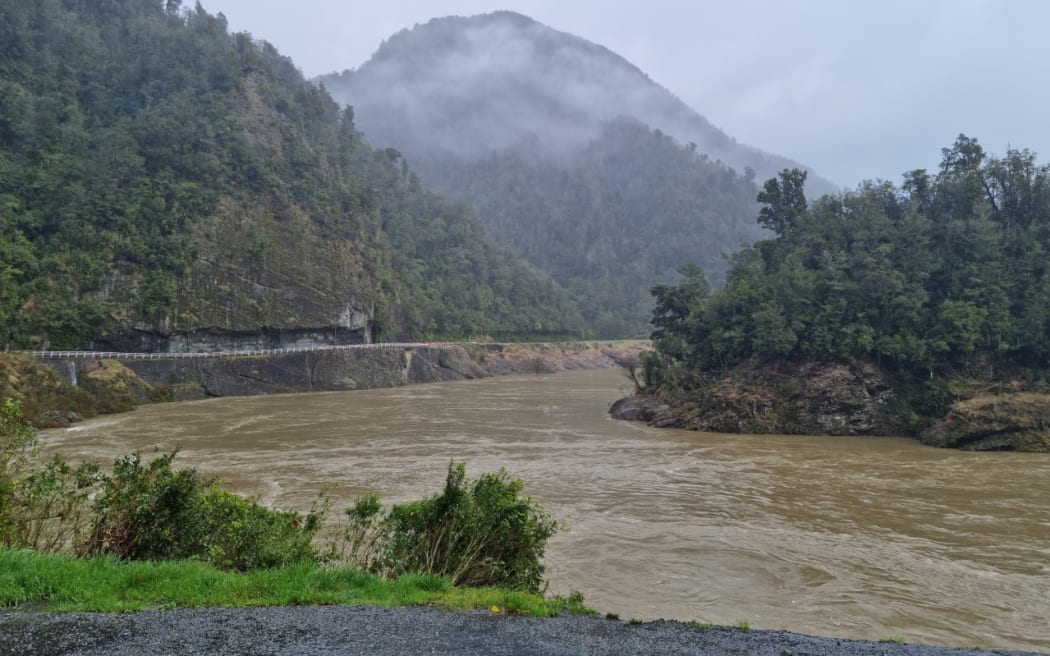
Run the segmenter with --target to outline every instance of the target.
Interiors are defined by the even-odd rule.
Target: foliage
[[[270,45],[243,34],[229,34],[224,17],[158,0],[114,0],[103,3],[44,0],[0,4],[0,193],[0,347],[77,348],[128,325],[191,329],[205,325],[248,330],[284,321],[315,327],[341,312],[348,296],[374,315],[377,331],[389,337],[506,334],[578,335],[583,325],[561,288],[488,240],[468,208],[424,191],[395,150],[372,150],[354,126],[352,109],[343,110]]]
[[[525,484],[502,471],[467,480],[464,464],[450,463],[444,493],[427,499],[399,505],[384,513],[377,495],[364,495],[347,512],[342,534],[321,554],[312,545],[329,509],[324,494],[308,514],[273,510],[215,487],[192,469],[173,470],[174,451],[146,461],[139,452],[116,460],[111,474],[100,474],[97,465],[82,465],[74,469],[57,458],[42,464],[35,431],[22,420],[18,401],[7,398],[0,413],[0,547],[30,547],[44,551],[75,551],[88,556],[106,555],[122,560],[199,560],[218,568],[244,571],[334,560],[392,577],[414,574],[432,575],[455,585],[492,586],[536,592],[541,588],[545,547],[557,524],[536,501],[519,495]],[[567,605],[582,607],[582,599],[568,599]]]
[[[41,463],[40,445],[36,432],[23,418],[20,404],[15,397],[7,397],[0,409],[0,545],[7,547],[22,547],[50,551],[69,546],[79,540],[85,528],[89,491],[97,479],[97,467],[87,464],[73,467],[57,458]]]
[[[322,512],[310,513],[305,519],[297,513],[269,510],[250,500],[213,488],[193,470],[172,471],[171,464],[176,452],[170,452],[145,463],[139,453],[116,460],[112,475],[103,477],[100,492],[93,502],[95,517],[84,551],[89,554],[111,554],[121,559],[142,560],[200,559],[221,568],[243,570],[287,565],[316,558],[311,543],[323,517]]]
[[[784,170],[779,179],[768,181],[758,199],[764,203],[758,219],[777,235],[734,254],[724,289],[711,293],[696,269],[686,270],[679,286],[655,286],[654,339],[657,351],[643,363],[647,383],[668,391],[703,384],[701,372],[718,373],[751,358],[868,358],[898,371],[904,389],[927,415],[943,414],[950,399],[943,378],[964,371],[987,377],[1010,371],[1046,372],[1050,365],[1050,303],[1050,166],[1037,164],[1029,150],[1010,150],[1001,158],[986,155],[976,141],[961,135],[952,148],[944,149],[942,166],[936,176],[919,169],[906,175],[901,189],[887,182],[866,182],[855,191],[807,203],[801,192],[804,173]]]
[[[295,512],[270,510],[251,500],[217,489],[211,489],[204,495],[201,506],[202,515],[206,518],[204,548],[208,551],[204,560],[222,569],[248,570],[252,569],[277,567],[299,562],[312,561],[317,557],[311,543],[323,518],[323,512],[311,512],[304,518]]]
[[[520,479],[511,479],[505,471],[484,474],[476,480],[467,480],[463,463],[450,463],[444,491],[439,495],[418,501],[394,506],[387,514],[383,514],[375,496],[362,497],[347,513],[348,527],[344,534],[345,549],[341,552],[370,568],[394,576],[418,572],[448,577],[455,585],[505,587],[538,592],[542,584],[543,557],[547,541],[556,531],[556,522],[531,498],[518,496],[524,485]]]
[[[637,337],[648,333],[649,288],[655,284],[672,282],[676,268],[694,261],[716,282],[721,282],[727,269],[723,255],[757,239],[764,233],[753,223],[755,187],[749,174],[740,174],[688,147],[681,147],[669,136],[627,119],[606,122],[595,138],[564,162],[551,162],[533,151],[529,144],[468,163],[442,164],[445,171],[440,189],[477,207],[480,219],[495,237],[509,244],[536,267],[549,273],[570,292],[594,336],[601,338]]]

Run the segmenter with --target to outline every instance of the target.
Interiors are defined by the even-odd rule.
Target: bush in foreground
[[[246,570],[288,565],[318,558],[311,542],[323,518],[323,511],[312,512],[303,517],[299,513],[267,509],[255,502],[217,488],[191,469],[173,470],[171,465],[176,452],[171,452],[146,463],[138,453],[117,460],[112,475],[102,478],[102,489],[93,502],[95,517],[84,552],[91,555],[108,554],[128,560],[168,560],[197,559],[224,569]]]
[[[548,539],[557,531],[557,524],[538,503],[529,497],[519,495],[524,486],[523,481],[510,477],[505,470],[483,474],[476,480],[466,479],[464,462],[449,464],[444,492],[431,498],[394,506],[385,516],[376,496],[362,497],[347,513],[348,523],[340,553],[372,570],[395,577],[412,571],[446,576],[456,585],[479,586],[499,586],[538,592],[543,583],[543,557]]]

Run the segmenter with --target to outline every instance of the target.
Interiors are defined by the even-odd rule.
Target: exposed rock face
[[[955,403],[946,418],[924,432],[921,437],[923,442],[934,446],[976,450],[1050,451],[1050,395],[1030,393],[977,397]]]
[[[854,435],[903,435],[899,405],[885,374],[872,364],[858,361],[840,362],[812,361],[800,362],[747,362],[717,381],[682,398],[670,399],[666,410],[660,409],[650,401],[637,401],[637,411],[632,411],[630,402],[622,404],[618,411],[621,416],[633,413],[655,426],[730,433]]]
[[[160,393],[175,401],[191,398],[239,396],[286,392],[313,391],[331,391],[391,387],[420,382],[432,382],[482,377],[484,373],[459,347],[426,347],[410,349],[395,348],[336,350],[251,356],[240,356],[194,360],[177,359],[161,360],[129,360],[125,365]]]
[[[670,411],[670,407],[661,401],[656,396],[648,394],[636,394],[618,400],[610,407],[610,413],[613,418],[621,420],[653,422],[658,417],[664,416]]]
[[[167,332],[149,329],[127,328],[98,338],[90,346],[90,350],[101,351],[164,353],[212,352],[267,349],[310,348],[321,346],[361,344],[369,342],[367,326],[353,327],[336,325],[326,328],[299,328],[265,327],[255,330],[232,330],[214,327],[177,332]]]

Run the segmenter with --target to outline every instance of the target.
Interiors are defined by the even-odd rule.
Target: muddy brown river
[[[527,482],[526,492],[541,501],[566,528],[550,544],[546,561],[552,592],[583,591],[590,606],[628,618],[673,618],[856,638],[1050,651],[1050,454],[967,453],[933,449],[908,439],[722,435],[652,428],[608,419],[606,408],[628,388],[619,371],[590,371],[426,385],[380,390],[222,399],[143,407],[131,413],[95,419],[70,429],[41,432],[48,446],[70,458],[106,461],[137,449],[181,447],[178,462],[219,477],[227,486],[283,508],[305,509],[326,485],[340,509],[362,491],[376,491],[392,503],[438,492],[450,458],[467,461],[470,475],[504,467]]]

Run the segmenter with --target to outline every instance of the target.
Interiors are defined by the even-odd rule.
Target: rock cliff
[[[733,370],[714,382],[676,398],[663,400],[644,396],[615,404],[611,410],[617,418],[646,420],[654,426],[729,433],[853,435],[903,435],[901,407],[886,374],[873,364],[860,361],[808,361],[800,363],[752,361]]]

